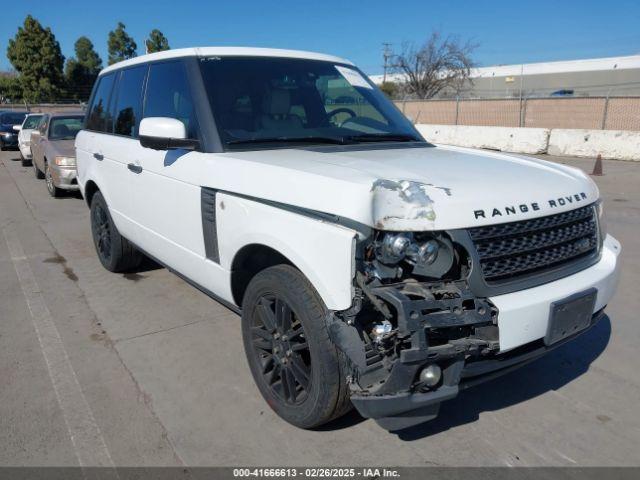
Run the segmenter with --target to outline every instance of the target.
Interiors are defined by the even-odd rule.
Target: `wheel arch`
[[[250,243],[239,249],[234,256],[231,265],[231,290],[234,303],[241,307],[244,295],[251,280],[255,275],[267,268],[277,265],[284,264],[292,266],[298,270],[300,270],[291,260],[277,250],[264,244],[258,243]]]
[[[91,207],[91,202],[93,197],[100,189],[96,183],[92,180],[88,180],[85,184],[84,191],[84,198],[86,202],[88,207]]]

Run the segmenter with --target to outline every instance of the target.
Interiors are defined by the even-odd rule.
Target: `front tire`
[[[20,154],[21,164],[24,168],[25,167],[31,166],[31,160],[24,157],[24,156],[21,151]]]
[[[60,188],[56,187],[52,177],[51,170],[48,163],[45,163],[45,171],[44,175],[47,189],[51,197],[58,198],[62,196],[64,192]]]
[[[306,278],[294,267],[287,265],[278,265],[264,270],[255,275],[247,288],[242,305],[242,329],[245,351],[251,371],[257,386],[269,406],[282,418],[293,425],[303,428],[313,428],[328,422],[344,414],[351,409],[346,380],[346,362],[344,356],[330,340],[326,324],[328,311],[318,294]]]
[[[125,272],[134,269],[141,263],[143,256],[128,240],[120,235],[114,223],[102,194],[98,191],[94,195],[92,199],[90,212],[92,236],[98,257],[104,268],[112,272]]]
[[[35,160],[32,160],[32,164],[35,178],[41,180],[45,178],[44,175],[37,166]]]

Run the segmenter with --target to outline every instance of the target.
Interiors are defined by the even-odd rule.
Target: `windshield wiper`
[[[414,136],[406,134],[386,133],[380,134],[366,134],[350,135],[344,138],[358,142],[411,142],[415,141],[417,142],[422,141]]]
[[[238,140],[233,140],[225,143],[229,145],[255,144],[266,143],[314,143],[335,144],[339,144],[341,145],[349,143],[345,138],[341,137],[305,136],[307,137],[277,137],[257,138]]]

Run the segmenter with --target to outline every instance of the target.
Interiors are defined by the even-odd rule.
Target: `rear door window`
[[[115,74],[111,74],[103,76],[99,79],[99,83],[91,105],[87,119],[87,129],[99,132],[110,132],[112,120],[110,115],[108,106],[111,93],[115,78]]]
[[[147,70],[147,65],[126,69],[121,71],[116,90],[117,91],[114,109],[114,133],[117,134],[137,138],[140,119],[142,111],[142,96],[145,78]]]
[[[185,64],[180,61],[151,64],[148,77],[144,110],[144,117],[168,117],[177,119],[185,123],[188,138],[197,138],[197,128],[193,102],[190,90]]]

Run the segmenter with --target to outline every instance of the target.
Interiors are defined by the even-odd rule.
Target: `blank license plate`
[[[591,323],[597,295],[597,290],[594,288],[583,292],[579,293],[560,301],[552,303],[547,333],[545,339],[545,344],[550,345],[579,332],[588,327]]]

